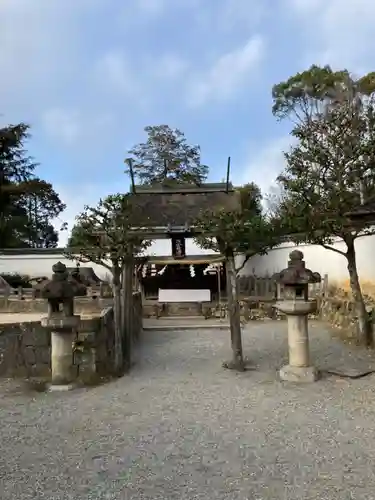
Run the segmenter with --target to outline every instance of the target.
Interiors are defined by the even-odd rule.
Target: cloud
[[[239,184],[244,184],[250,182],[255,182],[261,189],[264,194],[269,193],[276,185],[276,179],[283,169],[285,165],[284,152],[288,151],[292,143],[292,138],[288,135],[283,136],[267,140],[261,145],[252,143],[249,147],[249,159],[245,161],[241,170],[242,174],[238,180]]]
[[[185,73],[189,66],[188,62],[176,53],[169,52],[163,53],[155,59],[154,57],[148,56],[135,61],[131,56],[124,51],[119,49],[113,48],[108,51],[99,58],[96,62],[94,70],[94,77],[98,87],[111,93],[115,93],[124,97],[137,98],[139,102],[147,102],[146,95],[150,90],[151,85],[155,90],[159,89],[158,85],[181,78]]]
[[[149,56],[135,62],[123,51],[112,49],[98,59],[95,69],[95,78],[102,91],[113,92],[124,97],[130,97],[134,103],[143,108],[150,104],[151,100],[164,94],[165,85],[179,83],[179,92],[175,93],[179,101],[193,107],[198,107],[214,102],[226,101],[234,97],[238,91],[252,79],[259,75],[259,67],[265,55],[265,42],[261,36],[256,35],[251,37],[243,44],[231,51],[221,54],[207,66],[198,71],[198,65],[176,53],[170,52],[163,53],[155,58]]]
[[[208,1],[199,0],[199,7],[196,11],[197,22],[204,28],[211,27],[211,30],[215,31],[223,35],[227,35],[234,31],[238,32],[243,30],[248,33],[252,29],[256,29],[259,25],[260,21],[264,18],[269,10],[269,7],[264,0],[223,0],[216,3],[216,7],[214,10]]]
[[[0,64],[2,72],[0,83],[0,92],[2,97],[1,112],[10,121],[21,119],[33,124],[40,119],[46,107],[70,107],[71,103],[61,102],[75,100],[74,94],[80,94],[83,86],[87,86],[86,78],[87,58],[90,48],[87,35],[87,20],[96,16],[104,4],[104,0],[81,0],[72,4],[53,0],[43,2],[43,8],[35,6],[35,0],[0,0]],[[85,102],[85,99],[80,97],[80,101]]]
[[[152,71],[154,77],[164,80],[168,80],[173,81],[184,76],[189,68],[189,62],[183,58],[179,55],[172,53],[167,53],[162,55],[157,64]]]
[[[163,13],[168,3],[168,0],[136,0],[135,5],[136,3],[136,7],[144,14],[146,14],[149,16],[155,16],[159,15]]]
[[[138,91],[139,83],[135,77],[134,72],[128,57],[125,53],[116,49],[114,49],[109,51],[97,60],[94,71],[99,84],[105,84],[109,92],[121,93],[125,95],[132,96]]]
[[[94,141],[96,137],[106,133],[109,128],[113,125],[113,117],[111,113],[90,112],[84,113],[78,109],[62,108],[57,107],[46,110],[41,117],[41,124],[45,132],[46,136],[63,145],[71,147]]]
[[[59,234],[59,247],[65,247],[68,241],[69,236],[74,225],[76,216],[83,211],[86,204],[90,204],[90,199],[96,204],[98,200],[94,200],[90,190],[94,189],[94,192],[97,192],[97,187],[86,183],[80,186],[80,196],[78,196],[74,193],[72,193],[66,185],[55,185],[54,188],[59,193],[61,200],[66,204],[67,209],[62,213],[56,219],[52,221],[54,227]],[[59,231],[64,223],[67,223],[67,230],[63,231]]]
[[[242,28],[247,28],[256,26],[269,9],[265,4],[264,0],[219,0],[212,2],[205,0],[180,0],[177,2],[174,0],[134,0],[125,10],[128,12],[135,7],[138,12],[148,20],[157,18],[165,18],[178,13],[182,13],[184,19],[189,21],[189,25],[194,29],[199,28],[206,30],[206,32],[209,25],[210,33],[216,32],[227,33],[233,30],[237,31]]]
[[[229,52],[222,55],[205,71],[203,71],[194,78],[190,84],[190,88],[189,92],[190,96],[189,101],[192,106],[200,106],[205,104],[210,101],[226,100],[232,98],[249,80],[259,69],[259,66],[265,55],[265,42],[261,36],[253,36],[247,40],[245,44]]]
[[[93,11],[98,4],[96,0],[89,2],[85,0],[74,4],[74,8],[66,3],[55,0],[46,1],[42,8],[36,8],[34,0],[3,0],[0,4],[0,59],[2,66],[2,73],[8,75],[7,79],[1,78],[3,86],[12,79],[14,84],[16,79],[26,87],[30,85],[30,81],[35,83],[34,79],[39,78],[39,85],[43,77],[49,80],[58,76],[52,72],[62,68],[65,73],[69,73],[69,69],[75,61],[82,43],[76,43],[80,36],[79,25],[86,8]],[[66,63],[66,67],[60,68]]]
[[[65,246],[76,219],[77,215],[84,211],[86,205],[93,207],[97,205],[100,199],[106,196],[117,192],[119,186],[107,184],[104,179],[103,184],[98,184],[87,181],[79,185],[79,195],[71,189],[71,186],[63,185],[55,185],[54,188],[59,194],[62,201],[66,204],[67,208],[53,223],[56,230],[59,231],[63,223],[67,223],[68,227],[68,230],[59,233],[59,246]]]
[[[259,34],[247,39],[245,43],[230,51],[220,54],[205,67],[203,60],[200,64],[202,69],[198,70],[199,64],[182,56],[177,52],[165,52],[155,57],[149,56],[133,61],[130,56],[123,51],[115,49],[110,50],[104,54],[97,60],[95,68],[95,79],[102,92],[115,93],[132,99],[132,104],[136,104],[143,109],[150,105],[152,101],[165,94],[165,86],[179,84],[178,91],[169,93],[169,98],[177,97],[180,105],[185,103],[190,107],[197,107],[229,100],[248,83],[259,75],[259,67],[265,56],[265,41]]]
[[[237,173],[242,182],[255,179],[266,190],[279,169],[281,143],[271,138],[278,135],[271,128],[268,114],[270,84],[260,78],[275,82],[296,71],[296,61],[308,50],[315,53],[331,48],[328,28],[321,29],[324,45],[319,40],[320,26],[326,26],[316,13],[321,8],[325,20],[328,7],[318,1],[304,0],[302,7],[289,0],[290,12],[284,8],[281,15],[270,0],[132,0],[80,0],[75,2],[45,1],[42,8],[36,8],[34,0],[0,0],[0,62],[3,77],[0,81],[0,92],[3,97],[0,112],[9,123],[23,119],[31,124],[33,136],[30,146],[31,154],[41,161],[40,176],[48,176],[68,205],[68,211],[60,217],[71,222],[85,204],[96,204],[101,195],[129,188],[129,181],[124,176],[122,163],[127,147],[140,141],[143,127],[150,124],[165,123],[180,128],[201,145],[207,163],[214,165],[218,160],[241,149],[253,129],[257,129],[256,137],[261,146],[258,153],[243,164],[246,173]],[[219,108],[225,102],[225,119],[212,123],[212,109]],[[275,38],[288,28],[288,43],[293,45],[287,53],[281,45],[286,41]],[[293,30],[284,23],[289,15],[296,23]],[[295,42],[302,37],[305,44]],[[262,65],[266,57],[270,64]]]
[[[181,102],[185,88],[185,101],[202,105],[208,101],[215,102],[227,99],[261,57],[264,46],[261,36],[250,37],[249,27],[259,18],[260,0],[245,2],[241,0],[220,0],[216,5],[198,0],[182,0],[176,3],[169,0],[130,0],[126,7],[114,0],[82,0],[71,5],[55,0],[48,1],[43,9],[35,9],[35,0],[3,0],[0,4],[0,64],[7,77],[0,80],[0,89],[5,103],[1,111],[7,114],[17,109],[28,119],[34,121],[41,100],[51,108],[72,108],[72,95],[83,94],[76,108],[83,113],[102,100],[107,100],[107,106],[111,106],[116,97],[122,100],[121,107],[135,111],[147,109],[151,102],[163,101],[165,97],[164,84],[179,83],[173,91],[168,90],[168,98]],[[191,37],[206,37],[204,46],[199,45],[197,54],[185,41],[174,49],[162,24],[156,22],[164,22],[173,27],[185,22]],[[237,42],[229,39],[227,44],[216,38],[233,30],[238,35],[240,27],[245,28],[246,45],[227,53],[227,47]],[[154,23],[146,33],[130,33],[132,14]],[[213,49],[219,52],[209,68],[203,68],[202,64]],[[125,9],[127,24],[121,26],[117,19]],[[56,102],[56,97],[64,94],[66,102]],[[132,42],[132,51],[122,50]],[[148,39],[146,52],[142,44]],[[210,25],[210,37],[206,34]],[[97,36],[93,36],[94,25]]]
[[[360,73],[371,70],[372,58],[375,48],[375,40],[373,36],[373,21],[375,17],[375,3],[371,0],[285,0],[286,5],[291,9],[296,21],[301,27],[301,31],[305,36],[310,49],[306,51],[306,59],[321,64],[330,64],[336,67],[346,67],[350,70]]]
[[[82,129],[80,121],[81,118],[78,111],[70,110],[66,110],[58,108],[53,108],[45,112],[42,118],[43,125],[48,135],[56,139],[62,140],[66,144],[70,145],[79,139],[80,134],[82,133]]]

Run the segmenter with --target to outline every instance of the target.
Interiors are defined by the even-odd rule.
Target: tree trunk
[[[359,344],[369,346],[373,344],[372,327],[365,305],[360,285],[357,268],[355,248],[354,245],[354,239],[352,238],[345,241],[347,246],[347,251],[346,255],[348,264],[347,264],[350,280],[351,291],[356,310],[358,321],[358,336],[357,340]]]
[[[230,326],[232,354],[232,361],[224,364],[225,367],[238,370],[239,371],[244,371],[244,366],[242,344],[242,340],[240,316],[240,308],[238,298],[238,290],[235,265],[235,261],[233,251],[227,254],[226,262],[227,290],[228,307]]]
[[[123,357],[125,370],[129,370],[131,366],[132,360],[133,336],[132,337],[133,315],[133,259],[131,257],[124,265],[122,281],[122,290],[123,294],[122,299],[122,314],[123,336]]]
[[[123,353],[122,330],[121,297],[120,269],[113,269],[113,280],[112,284],[113,296],[114,322],[115,346],[115,371],[117,374],[121,374],[123,367]]]

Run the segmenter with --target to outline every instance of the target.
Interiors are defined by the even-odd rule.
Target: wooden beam
[[[171,256],[151,256],[147,258],[147,262],[145,262],[145,265],[150,264],[158,264],[162,265],[177,264],[193,265],[217,263],[223,262],[225,260],[224,256],[215,254],[207,254],[209,255],[189,256],[182,259],[175,259]],[[138,259],[142,259],[142,257],[136,257],[136,261]]]
[[[128,158],[124,160],[124,164],[125,162],[129,167],[129,171],[131,179],[131,185],[132,193],[135,194],[136,194],[136,187],[134,177],[133,167],[132,160],[131,158]]]
[[[230,172],[231,158],[229,155],[227,163],[227,168],[226,185],[226,191],[228,194],[229,190],[229,186]]]
[[[183,194],[187,193],[192,194],[199,194],[220,192],[224,193],[228,191],[235,191],[231,183],[223,183],[206,183],[199,185],[191,184],[183,184],[174,186],[170,186],[156,185],[152,186],[136,185],[135,187],[138,194],[146,195],[147,194]]]

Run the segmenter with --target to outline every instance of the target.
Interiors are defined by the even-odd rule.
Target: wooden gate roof
[[[363,204],[358,206],[356,209],[346,214],[353,222],[375,222],[375,197],[374,199],[369,200]]]
[[[240,206],[240,197],[230,183],[228,191],[226,183],[219,183],[215,184],[203,184],[199,186],[195,186],[189,185],[172,187],[154,186],[135,186],[135,191],[132,202],[140,215],[136,217],[139,222],[139,227],[158,228],[170,226],[178,226],[191,225],[202,210],[224,208],[227,210],[237,210]]]

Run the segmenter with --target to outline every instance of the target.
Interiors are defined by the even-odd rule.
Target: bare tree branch
[[[340,250],[325,244],[320,244],[322,247],[328,250],[330,250],[346,257],[346,252]]]
[[[241,265],[237,268],[236,269],[236,275],[243,269],[248,261],[252,256],[257,255],[254,253],[249,254],[245,255],[244,259]]]

